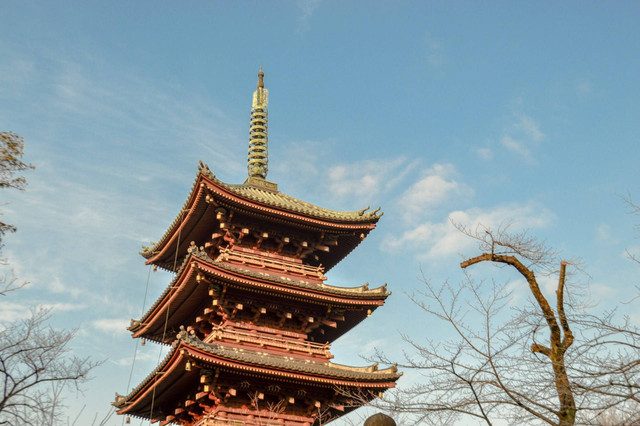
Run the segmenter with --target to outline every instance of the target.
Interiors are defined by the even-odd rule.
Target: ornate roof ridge
[[[326,211],[325,215],[316,216],[323,218],[336,220],[341,218],[350,219],[357,221],[363,221],[376,220],[383,216],[380,207],[368,212],[370,205],[363,209],[351,211],[344,211],[334,210],[318,206],[291,196],[278,190],[277,185],[274,189],[267,186],[254,184],[253,181],[248,180],[241,184],[232,184],[226,183],[217,178],[214,173],[210,170],[207,164],[200,163],[199,169],[199,173],[213,181],[217,184],[229,190],[235,194],[253,201],[257,201],[271,206],[286,209],[290,206],[282,205],[278,205],[276,200],[265,198],[267,194],[275,194],[287,201],[308,207],[308,210],[313,210],[321,213]],[[293,210],[300,213],[313,213],[302,208]],[[252,190],[258,193],[264,192],[265,196],[261,197],[253,193],[244,190]]]

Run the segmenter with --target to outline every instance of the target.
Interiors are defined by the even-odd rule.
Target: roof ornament
[[[268,111],[267,107],[268,101],[268,90],[264,88],[264,73],[261,65],[258,75],[257,90],[254,92],[252,105],[250,127],[250,136],[248,156],[248,174],[249,178],[259,178],[266,179],[268,168],[268,139],[267,135],[268,119]]]

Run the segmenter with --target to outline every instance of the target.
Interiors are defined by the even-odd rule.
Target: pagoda
[[[269,425],[306,426],[326,424],[394,386],[400,375],[395,366],[379,370],[376,364],[364,367],[352,367],[331,362],[330,344],[371,314],[390,295],[385,286],[369,289],[368,284],[347,288],[326,284],[325,273],[351,252],[375,227],[382,214],[379,209],[344,212],[329,210],[294,198],[279,191],[277,184],[266,180],[268,168],[267,119],[268,90],[264,88],[263,73],[260,69],[258,86],[252,103],[247,178],[243,184],[227,184],[216,178],[207,165],[200,162],[195,182],[185,204],[158,243],[142,248],[146,263],[176,273],[171,283],[144,315],[130,324],[131,336],[171,346],[165,358],[145,379],[126,396],[116,395],[115,405],[118,414],[147,419],[154,423],[201,426],[228,425]]]

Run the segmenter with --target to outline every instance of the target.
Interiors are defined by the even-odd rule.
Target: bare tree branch
[[[424,289],[408,297],[424,312],[449,327],[455,336],[449,340],[419,342],[407,335],[401,336],[415,351],[406,354],[399,368],[418,372],[425,380],[407,387],[389,391],[376,405],[381,408],[411,414],[411,419],[402,424],[448,424],[472,418],[491,425],[496,419],[515,424],[547,424],[552,425],[597,424],[614,410],[616,416],[630,422],[638,420],[640,405],[640,333],[628,318],[617,324],[615,311],[599,315],[591,314],[571,296],[572,303],[567,302],[567,289],[574,284],[568,280],[570,262],[558,260],[556,252],[524,233],[510,234],[507,226],[502,226],[495,232],[481,225],[474,230],[457,226],[463,232],[479,242],[482,253],[460,263],[467,278],[457,285],[446,283],[434,287],[423,275]],[[474,281],[466,270],[479,263],[490,263],[511,268],[525,279],[530,299],[514,307],[511,293],[506,286]],[[545,275],[557,274],[556,300],[552,305],[543,294],[537,276],[540,272]],[[387,363],[394,362],[379,351],[373,359]]]
[[[88,374],[97,364],[88,359],[70,355],[68,346],[76,331],[57,331],[46,325],[50,317],[48,310],[37,309],[32,311],[29,318],[2,324],[0,328],[0,424],[29,425],[53,425],[61,418],[61,391],[70,387],[77,389],[79,385],[88,379]]]
[[[62,395],[65,390],[71,388],[78,390],[78,386],[87,380],[89,373],[98,363],[92,362],[88,359],[71,355],[69,345],[76,331],[55,330],[47,324],[50,318],[49,309],[32,309],[28,318],[0,322],[0,425],[25,426],[52,426],[60,422],[62,414]],[[0,188],[11,188],[22,190],[26,187],[26,178],[14,174],[35,167],[22,161],[24,142],[22,137],[10,132],[0,132]],[[11,274],[0,277],[0,295],[6,295],[25,286],[27,282],[20,282]],[[2,248],[2,237],[8,232],[15,232],[15,226],[0,222],[0,248]],[[6,265],[7,261],[0,258],[0,264]]]

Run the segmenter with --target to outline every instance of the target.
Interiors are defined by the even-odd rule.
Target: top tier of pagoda
[[[382,214],[379,208],[372,211],[367,207],[361,210],[345,212],[323,208],[292,197],[278,190],[278,185],[267,180],[268,162],[267,130],[268,124],[268,93],[264,86],[261,68],[258,86],[253,98],[248,161],[249,176],[243,184],[229,184],[218,180],[206,164],[200,163],[196,179],[188,198],[180,212],[161,239],[150,247],[144,247],[141,254],[147,259],[147,264],[153,264],[176,273],[191,243],[202,248],[214,260],[222,247],[239,246],[299,259],[306,265],[323,267],[325,271],[331,269],[355,248],[375,226]]]

